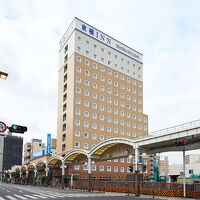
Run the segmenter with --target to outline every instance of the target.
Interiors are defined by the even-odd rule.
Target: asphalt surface
[[[64,199],[68,200],[72,199],[76,200],[122,200],[127,199],[125,200],[134,199],[139,199],[143,200],[147,199],[149,200],[152,198],[141,198],[143,197],[138,198],[133,196],[133,195],[129,196],[125,196],[125,194],[121,193],[104,193],[86,192],[74,190],[69,190],[59,189],[47,188],[43,187],[31,186],[20,185],[10,184],[0,183],[0,200],[47,200],[51,199],[54,200],[60,200]]]

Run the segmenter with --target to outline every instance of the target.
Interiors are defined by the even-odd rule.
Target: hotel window
[[[77,83],[81,83],[81,78],[80,77],[76,77],[76,81]]]
[[[88,54],[89,56],[89,51],[88,50],[85,51],[87,56]],[[84,63],[87,65],[88,65],[86,62]],[[89,61],[88,60],[88,62],[89,62]]]
[[[81,37],[79,36],[77,37],[79,41],[81,41]]]
[[[111,56],[111,52],[108,52],[108,55]]]
[[[86,44],[89,45],[90,44],[89,41],[86,40]]]
[[[108,79],[107,82],[107,83],[111,85],[112,84],[112,80]]]
[[[117,87],[118,87],[118,82],[114,81],[114,86]]]
[[[112,94],[112,89],[110,88],[108,88],[107,91],[109,94]]]
[[[116,133],[118,133],[118,128],[114,128],[114,133],[118,134]]]
[[[118,105],[118,100],[114,100],[114,105]]]
[[[128,66],[130,63],[128,60],[127,62]]]
[[[130,158],[127,158],[127,163],[130,163]]]
[[[116,72],[114,72],[114,77],[118,78],[118,73]]]
[[[114,166],[114,172],[118,172],[118,167],[116,166]]]
[[[80,137],[80,131],[78,130],[75,131],[75,136]]]
[[[122,83],[120,86],[121,89],[124,89],[125,87],[124,83],[123,85]]]
[[[85,75],[88,76],[90,75],[90,72],[87,70],[85,70]]]
[[[80,52],[81,51],[81,47],[77,46],[77,50]]]
[[[67,62],[68,58],[68,53],[64,58],[64,62]]]
[[[104,125],[100,125],[100,130],[103,131],[104,131]]]
[[[138,104],[142,104],[142,99],[138,99]]]
[[[131,117],[130,113],[127,113],[126,117],[127,115],[127,118],[131,118]]]
[[[101,48],[101,51],[104,52],[104,48]]]
[[[127,127],[131,127],[131,123],[129,122],[127,122]]]
[[[90,64],[90,63],[87,59],[85,62],[85,65],[89,66]],[[88,53],[89,53],[89,52],[88,51]]]
[[[84,115],[85,117],[89,117],[89,112],[88,111],[84,111]]]
[[[124,116],[124,112],[122,111],[120,111],[120,116]]]
[[[123,172],[124,172],[124,167],[120,167],[120,171]]]
[[[95,148],[96,144],[92,144],[92,149]]]
[[[133,76],[135,77],[135,72],[133,72]]]
[[[93,64],[93,68],[96,69],[99,67],[95,64]]]
[[[136,107],[134,105],[132,109],[134,111],[136,111]]]
[[[113,110],[109,107],[107,107],[107,112],[111,113],[112,111]]]
[[[124,120],[121,120],[120,123],[120,125],[124,126]]]
[[[77,66],[76,67],[76,72],[82,73],[81,72],[81,68]]]
[[[138,112],[142,113],[140,112],[142,112],[142,107],[138,107]]]
[[[122,75],[120,76],[121,80],[124,80],[124,76]]]
[[[130,100],[130,95],[127,95],[127,100]]]
[[[102,105],[100,105],[100,110],[103,111],[104,111],[104,106]]]
[[[93,119],[97,119],[97,114],[96,113],[92,113],[92,117]]]
[[[96,165],[92,165],[92,171],[96,171]]]
[[[79,94],[81,93],[81,88],[76,87],[76,93]]]
[[[93,78],[96,79],[97,79],[97,73],[93,73]]]
[[[135,85],[136,85],[136,81],[134,80],[132,80],[132,84]]]
[[[115,55],[115,59],[117,59],[117,55]]]
[[[105,99],[103,95],[100,95],[100,100],[102,101],[106,100]]]
[[[87,90],[85,90],[84,93],[85,96],[89,96],[89,91]]]
[[[84,148],[87,149],[88,149],[88,143],[84,143]]]
[[[105,87],[101,85],[100,86],[100,91],[105,91]]]
[[[120,93],[120,98],[124,98],[124,93]]]
[[[118,96],[118,91],[114,90],[114,95],[117,96]]]
[[[94,59],[98,58],[97,57],[97,55],[95,54],[93,54]]]
[[[78,56],[76,56],[76,60],[77,62],[81,62],[81,58]]]
[[[114,159],[114,162],[118,162],[118,159]]]
[[[132,133],[133,137],[136,137],[137,136],[136,132],[134,132]]]
[[[120,132],[120,134],[124,135],[124,129],[121,129]]]
[[[67,70],[68,66],[67,63],[64,67],[64,74]]]
[[[118,115],[116,114],[118,114],[118,109],[114,109],[114,114]]]
[[[93,103],[92,106],[93,109],[97,109],[97,104],[95,103]]]
[[[89,101],[84,101],[84,106],[89,107]]]
[[[104,171],[104,166],[102,165],[100,165],[100,171]]]
[[[137,101],[135,97],[134,96],[132,102],[136,102]]]
[[[127,91],[131,92],[130,91],[130,87],[128,86],[127,86]]]
[[[142,96],[142,92],[140,91],[138,91],[138,95],[141,96]]]
[[[130,168],[128,166],[127,168],[127,172],[130,172]]]
[[[144,126],[144,130],[147,131],[147,126]]]
[[[110,70],[108,70],[107,74],[110,75],[112,75],[112,71]]]
[[[112,103],[112,99],[110,98],[108,98],[107,101],[108,103]]]
[[[134,127],[132,128],[136,128],[136,124],[134,122],[132,126]]]
[[[107,122],[111,123],[111,117],[108,117],[107,120]]]
[[[83,170],[88,170],[88,165],[84,164],[83,166]]]
[[[89,127],[89,123],[88,122],[84,122],[84,127]]]
[[[121,58],[121,62],[125,61],[123,60],[125,59]]]
[[[108,61],[108,65],[111,65],[111,61]]]
[[[141,67],[138,67],[138,70],[141,70]]]
[[[101,58],[101,61],[104,62],[104,58]]]
[[[80,170],[80,165],[74,165],[74,170]]]
[[[100,120],[104,121],[104,115],[100,115]]]
[[[100,140],[104,140],[104,136],[102,135],[100,135]]]
[[[114,118],[114,124],[118,124],[118,119],[116,118]]]
[[[124,102],[120,102],[120,107],[124,107]]]
[[[107,171],[111,171],[112,170],[111,166],[107,166]]]
[[[95,50],[97,47],[97,45],[95,43],[94,46]]]
[[[75,120],[75,124],[76,126],[80,126],[80,120]]]
[[[130,109],[131,107],[128,103],[127,105],[127,109]]]
[[[144,122],[147,122],[147,118],[145,116],[144,118]]]
[[[138,83],[138,87],[140,87],[141,89],[142,85],[139,81]]]
[[[88,132],[84,132],[84,138],[88,138],[89,136]]]
[[[96,89],[97,89],[97,84],[95,83],[93,83],[93,88]]]
[[[130,83],[130,78],[127,78],[127,83]]]
[[[75,99],[76,104],[81,104],[81,100],[78,98]]]
[[[103,72],[105,72],[105,68],[104,67],[100,67],[100,71]]]
[[[97,135],[93,133],[92,135],[92,139],[97,139]]]
[[[80,142],[76,141],[74,145],[76,147],[80,147]]]
[[[110,135],[109,137],[108,135],[107,140],[111,139]]]
[[[120,161],[122,163],[124,163],[124,158],[121,158]]]
[[[92,94],[92,98],[97,99],[97,95],[98,94],[94,93]]]
[[[105,81],[105,77],[104,76],[100,76],[100,81],[104,82]]]
[[[142,116],[138,116],[138,120],[141,121],[142,121]]]
[[[75,114],[80,115],[80,109],[76,109],[75,112]]]
[[[97,129],[97,124],[96,123],[92,123],[92,127],[93,129]]]

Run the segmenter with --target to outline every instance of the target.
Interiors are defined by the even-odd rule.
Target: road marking
[[[0,196],[0,200],[6,200],[4,198]]]
[[[4,196],[11,200],[17,200],[17,199],[11,196]]]
[[[9,192],[11,191],[7,190],[5,191]]]
[[[24,200],[28,198],[18,195],[14,194],[15,196],[19,198]]]
[[[46,194],[38,193],[41,195],[52,198],[55,198],[55,196],[48,195]]]
[[[40,195],[35,194],[32,196],[35,196],[41,198],[48,198],[48,197]]]
[[[37,199],[39,198],[29,195],[23,195],[32,199]]]

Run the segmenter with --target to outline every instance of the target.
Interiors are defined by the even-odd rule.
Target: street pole
[[[185,149],[183,146],[183,187],[184,197],[186,197],[186,183],[185,170],[186,172],[185,167]]]
[[[140,196],[139,191],[139,170],[138,166],[139,160],[138,162],[139,158],[139,155],[138,146],[136,143],[135,150],[135,164],[136,162],[135,169],[135,196],[139,197]]]
[[[91,157],[88,157],[88,191],[91,192]]]

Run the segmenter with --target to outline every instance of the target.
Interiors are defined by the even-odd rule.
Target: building
[[[28,142],[24,144],[24,164],[29,164],[31,159],[33,159],[34,155],[39,152],[47,150],[46,149],[45,144],[44,142],[43,144],[41,139],[32,139],[31,142]]]
[[[164,159],[160,159],[159,162],[159,172],[160,176],[167,176],[169,172],[169,163],[168,156],[164,156]]]
[[[21,137],[9,135],[4,135],[6,136],[0,136],[0,173],[5,170],[11,169],[12,166],[17,165],[21,165],[22,163],[23,142],[23,138]]]
[[[200,154],[188,154],[190,155],[186,155],[185,158],[185,163],[188,164],[200,164]]]
[[[59,64],[58,106],[58,119],[57,136],[58,142],[57,149],[59,154],[72,149],[84,149],[88,150],[94,148],[96,144],[108,139],[122,137],[134,139],[147,134],[148,130],[148,119],[147,115],[143,114],[143,71],[142,54],[138,52],[82,21],[75,18],[66,32],[60,41]]]

